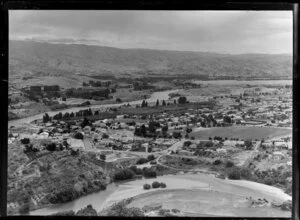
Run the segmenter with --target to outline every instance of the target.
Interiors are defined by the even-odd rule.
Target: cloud
[[[45,41],[67,43],[68,39],[72,39],[69,43],[79,42],[83,43],[124,48],[144,48],[163,49],[222,52],[231,53],[292,53],[292,11],[125,11],[69,11],[19,10],[17,11],[9,11],[10,39],[24,39],[33,38]]]

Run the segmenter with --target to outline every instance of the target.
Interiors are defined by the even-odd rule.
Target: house
[[[284,156],[284,154],[283,153],[279,151],[275,151],[274,153],[273,151],[272,157],[273,155],[273,159],[277,160],[281,160]]]
[[[70,148],[74,149],[75,150],[84,150],[85,148],[83,141],[79,139],[75,139],[71,138],[67,140],[68,145],[69,143]]]
[[[219,153],[226,153],[227,151],[228,150],[221,148],[219,148],[215,150]]]
[[[275,141],[274,144],[275,147],[278,148],[288,148],[287,144],[283,141]]]
[[[178,152],[178,155],[189,156],[193,156],[193,152],[192,152],[185,150],[176,151]]]

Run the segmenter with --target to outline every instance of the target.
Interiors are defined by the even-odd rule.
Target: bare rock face
[[[292,209],[292,201],[290,200],[283,202],[281,206],[281,209],[285,211],[291,211]]]
[[[272,207],[277,208],[279,208],[284,211],[291,211],[292,209],[292,201],[290,200],[286,200],[288,201],[282,202],[284,203],[272,202]]]

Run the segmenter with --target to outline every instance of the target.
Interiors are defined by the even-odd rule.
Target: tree
[[[72,111],[69,116],[70,117],[74,118],[72,117],[74,117],[74,113]]]
[[[224,115],[223,122],[226,123],[231,124],[231,119],[227,114],[225,117]]]
[[[231,161],[227,161],[225,166],[227,167],[225,168],[229,168],[234,166],[234,163]]]
[[[119,171],[115,173],[113,177],[114,181],[119,181],[123,180],[132,179],[134,175],[133,171],[127,168],[128,169],[124,169]]]
[[[134,207],[130,208],[127,208],[127,203],[129,202],[123,201],[122,201],[112,205],[112,207],[108,210],[107,215],[108,216],[112,216],[129,217],[135,217],[144,216],[144,214],[142,210],[138,208]]]
[[[164,99],[162,102],[162,106],[166,106],[166,103]]]
[[[160,183],[156,181],[155,180],[152,184],[152,188],[159,188],[160,187]]]
[[[46,149],[49,151],[55,151],[56,149],[56,145],[54,142],[46,145]]]
[[[110,136],[105,133],[103,133],[102,136],[103,140],[104,139],[110,138],[108,137]]]
[[[241,173],[239,169],[233,169],[229,172],[228,177],[230,179],[235,180],[239,180],[241,176]]]
[[[156,103],[156,107],[160,106],[159,105],[159,100],[157,99]]]
[[[148,159],[144,158],[140,158],[136,163],[137,164],[143,164],[148,162]]]
[[[84,137],[82,133],[78,132],[74,135],[75,140],[76,139],[83,139]]]
[[[144,173],[144,175],[145,177],[154,178],[157,176],[156,171],[151,168],[145,168]]]
[[[166,188],[168,186],[163,182],[161,182],[160,185],[161,188]]]
[[[155,159],[155,156],[154,155],[150,155],[147,157],[148,161],[151,161]]]
[[[162,132],[165,133],[168,131],[168,125],[166,125],[162,127]]]
[[[28,214],[30,210],[30,208],[29,203],[25,202],[20,206],[19,211],[19,213],[22,214]]]
[[[174,100],[174,104],[177,104],[175,98]]]
[[[182,137],[181,132],[175,132],[175,130],[172,134],[172,136],[176,139],[178,139]]]
[[[183,96],[182,96],[178,98],[178,104],[183,104],[187,103],[187,98]]]
[[[79,154],[79,150],[77,150],[71,149],[71,156],[78,156]]]
[[[45,123],[49,122],[50,118],[48,114],[46,112],[43,117],[43,123]]]
[[[214,161],[213,164],[214,165],[218,165],[222,164],[222,161],[218,159]]]
[[[76,214],[78,216],[97,216],[97,211],[93,208],[91,204],[89,205],[88,206],[84,208],[79,210]]]
[[[244,145],[247,151],[248,150],[252,150],[253,149],[253,145],[251,140],[246,140],[245,142],[244,140]]]
[[[20,140],[22,144],[29,144],[30,143],[30,139],[28,138],[24,138]]]
[[[104,161],[106,160],[106,155],[104,154],[100,154],[100,159]]]
[[[118,99],[117,97],[116,102],[121,103],[122,101],[119,97]]]
[[[142,109],[144,107],[146,107],[146,103],[145,100],[143,100],[141,105]]]
[[[147,184],[144,184],[143,187],[145,190],[151,189],[151,185]]]
[[[89,120],[85,117],[82,123],[81,124],[82,129],[83,128],[88,125],[90,124]]]

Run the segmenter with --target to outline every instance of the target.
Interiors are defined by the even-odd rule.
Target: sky
[[[92,45],[107,46],[121,48],[144,48],[166,50],[197,51],[236,54],[249,53],[258,53],[279,54],[281,53],[292,54],[293,30],[292,26],[293,22],[292,11],[130,11],[126,10],[118,11],[98,11],[94,10],[78,11],[71,11],[59,10],[55,11],[45,10],[9,10],[9,38],[12,40],[26,40],[45,41],[51,43],[78,43]]]

